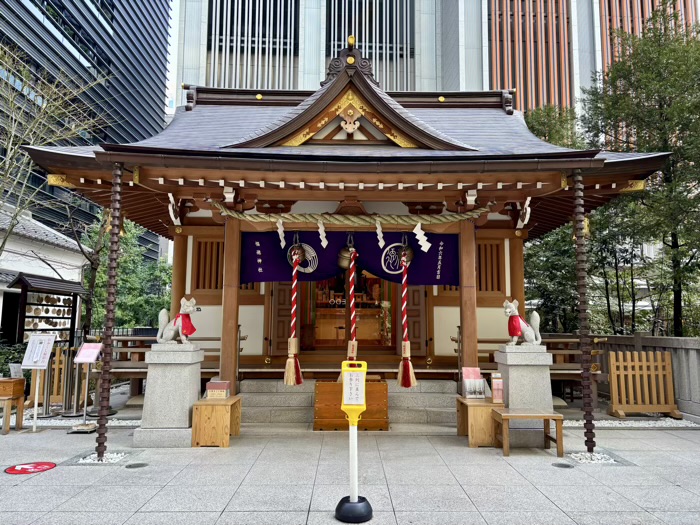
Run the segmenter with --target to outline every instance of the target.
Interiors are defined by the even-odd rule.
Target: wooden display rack
[[[337,381],[327,381],[317,380],[315,384],[314,409],[314,431],[347,431],[349,426],[346,416],[341,410],[342,390],[342,383]],[[368,377],[366,383],[366,398],[367,410],[363,413],[358,425],[358,430],[371,431],[388,431],[389,427],[388,410],[388,386],[386,381]]]

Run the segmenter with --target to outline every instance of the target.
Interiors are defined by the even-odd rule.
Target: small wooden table
[[[14,403],[17,407],[17,411],[15,425],[15,430],[22,430],[22,426],[24,415],[24,397],[25,379],[20,378],[18,379],[0,379],[0,404],[3,408],[3,425],[0,434],[4,435],[9,433],[10,427],[10,422],[12,406]]]
[[[493,408],[491,415],[493,422],[494,431],[497,441],[502,442],[503,456],[509,456],[510,451],[509,436],[509,425],[511,420],[542,420],[544,424],[544,445],[546,449],[550,449],[550,442],[555,442],[557,447],[557,457],[563,457],[563,415],[555,412],[550,412],[527,409],[519,409]],[[556,427],[556,438],[550,434],[550,420],[554,420]]]
[[[241,396],[229,396],[228,398],[218,399],[203,399],[195,403],[193,407],[192,447],[199,447],[214,446],[227,448],[230,444],[230,436],[240,436],[241,410]]]
[[[479,399],[458,397],[456,402],[457,406],[457,433],[461,436],[468,436],[468,446],[471,448],[482,446],[488,446],[492,447],[496,445],[496,439],[493,424],[491,420],[491,412],[493,408],[504,408],[504,403],[493,403],[491,398],[483,398]]]

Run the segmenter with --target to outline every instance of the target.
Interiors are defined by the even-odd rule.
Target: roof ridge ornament
[[[345,70],[350,78],[358,71],[377,87],[380,83],[374,78],[371,60],[362,56],[360,52],[355,46],[356,38],[351,34],[348,38],[348,46],[340,51],[337,57],[332,59],[329,64],[326,79],[320,83],[322,87],[334,80]]]

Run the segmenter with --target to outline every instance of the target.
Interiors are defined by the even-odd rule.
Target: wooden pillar
[[[460,227],[459,231],[460,239],[460,321],[462,340],[462,366],[474,367],[478,366],[477,302],[476,297],[476,245],[475,228],[472,221],[460,221]]]
[[[509,238],[510,266],[510,286],[512,299],[517,299],[519,303],[519,310],[521,315],[525,315],[525,297],[524,274],[524,243],[522,237]]]
[[[222,311],[223,318],[221,340],[220,365],[220,380],[230,381],[232,393],[238,393],[237,376],[239,349],[238,335],[239,315],[240,278],[241,246],[241,235],[240,220],[228,217],[225,226],[224,264],[223,277]]]
[[[96,450],[98,458],[102,459],[106,451],[107,431],[107,417],[109,413],[111,382],[111,363],[113,343],[112,339],[114,329],[116,313],[117,271],[120,247],[120,234],[122,222],[121,207],[121,192],[123,169],[122,163],[114,163],[112,174],[112,183],[110,213],[110,238],[107,275],[107,290],[105,323],[103,335],[102,362],[102,368],[99,381],[98,397],[98,424],[96,442]]]
[[[583,177],[579,169],[574,172],[574,199],[577,289],[579,297],[578,306],[580,343],[579,348],[581,352],[582,374],[583,411],[585,444],[588,452],[593,454],[596,445],[595,438],[595,426],[593,412],[593,399],[591,369],[592,355],[588,308],[587,287],[587,280],[588,272],[586,238],[584,232],[585,223],[584,189]]]
[[[188,237],[185,235],[175,235],[173,241],[173,258],[172,277],[170,318],[174,319],[179,312],[181,298],[185,295],[187,260],[187,251]]]

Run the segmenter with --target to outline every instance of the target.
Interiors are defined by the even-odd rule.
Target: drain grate
[[[143,468],[148,466],[148,464],[146,463],[133,463],[125,465],[125,468],[130,469]]]
[[[567,469],[574,468],[574,465],[570,464],[571,463],[557,462],[558,463],[554,463],[551,465],[557,468],[562,468]]]

